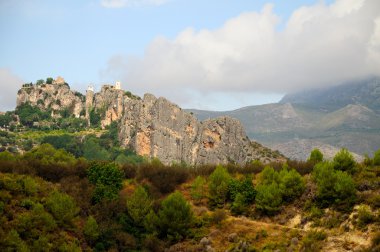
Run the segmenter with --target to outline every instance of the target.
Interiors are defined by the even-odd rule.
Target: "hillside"
[[[239,119],[244,126],[249,137],[281,152],[286,155],[292,153],[291,158],[305,159],[309,152],[309,148],[304,149],[305,145],[311,146],[315,143],[323,144],[325,153],[329,156],[340,148],[344,147],[359,155],[370,154],[380,147],[380,115],[378,111],[378,103],[380,99],[380,85],[379,78],[375,78],[368,81],[358,82],[323,90],[306,92],[286,96],[280,103],[246,107],[231,111],[219,112],[196,110],[190,110],[198,119],[213,118],[219,116],[228,116]],[[326,104],[325,108],[320,104]],[[293,151],[289,152],[289,146]]]
[[[13,155],[6,151],[0,154],[0,251],[68,251],[230,251],[378,251],[380,244],[379,194],[380,152],[364,163],[358,164],[343,150],[334,158],[334,162],[323,162],[323,156],[315,156],[312,162],[300,162],[272,163],[266,166],[258,161],[243,166],[235,165],[206,165],[192,169],[184,164],[165,165],[156,160],[118,165],[113,162],[90,162],[82,157],[77,158],[63,150],[58,150],[47,144],[43,144],[21,155]]]

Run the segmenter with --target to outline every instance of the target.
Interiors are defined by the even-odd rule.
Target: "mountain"
[[[105,128],[113,122],[118,122],[118,136],[121,146],[133,150],[139,155],[160,159],[165,165],[174,162],[184,162],[190,164],[205,164],[232,163],[244,164],[253,160],[260,160],[265,163],[285,159],[280,154],[249,140],[241,123],[237,120],[227,116],[220,117],[213,119],[198,121],[196,117],[185,111],[175,104],[162,97],[158,98],[150,94],[145,94],[142,99],[122,90],[119,82],[114,85],[103,85],[100,92],[95,92],[90,86],[85,96],[75,91],[71,91],[69,85],[60,77],[50,83],[43,83],[38,85],[26,84],[18,91],[17,98],[18,108],[25,105],[30,105],[46,112],[54,118],[59,118],[65,115],[86,120],[89,126]]]
[[[332,87],[328,89],[308,91],[286,96],[278,103],[255,106],[250,106],[231,111],[220,112],[196,110],[187,110],[200,119],[211,118],[219,116],[229,116],[240,120],[244,126],[249,137],[283,153],[291,158],[305,159],[310,152],[310,148],[323,146],[326,156],[330,156],[340,148],[344,147],[360,155],[372,153],[380,148],[380,78],[370,78],[365,81],[351,82],[344,85]]]
[[[350,104],[360,104],[373,110],[379,113],[380,111],[380,77],[373,77],[357,81],[352,81],[348,82],[328,88],[304,91],[286,95],[279,103],[283,103],[302,104],[313,108],[325,110],[329,112],[342,108]]]

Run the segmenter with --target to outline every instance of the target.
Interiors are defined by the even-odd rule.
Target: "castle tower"
[[[122,89],[121,88],[121,82],[119,81],[117,81],[115,85],[115,89],[118,90]]]
[[[93,106],[94,93],[94,89],[92,85],[89,85],[86,91],[85,111],[85,116],[88,121],[88,125],[90,125],[90,111]]]

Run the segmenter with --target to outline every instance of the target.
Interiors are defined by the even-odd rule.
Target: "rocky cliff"
[[[273,152],[259,144],[250,141],[239,121],[225,116],[209,120],[199,121],[190,113],[186,112],[163,97],[157,98],[150,94],[145,94],[142,99],[120,89],[120,84],[115,86],[104,85],[99,93],[95,93],[92,87],[88,89],[85,97],[79,93],[71,91],[68,84],[49,84],[24,86],[18,93],[17,105],[27,102],[42,109],[52,109],[52,114],[68,107],[74,116],[87,118],[90,123],[90,116],[94,111],[101,116],[101,127],[105,127],[115,121],[119,122],[119,139],[122,146],[135,150],[137,154],[149,157],[156,157],[166,164],[174,162],[184,162],[189,164],[226,163],[232,162],[243,164],[252,160],[259,160],[266,162],[285,159],[277,152]]]
[[[62,111],[64,109],[68,109],[70,113],[77,117],[84,115],[84,97],[81,93],[72,91],[67,83],[66,83],[59,77],[56,79],[61,81],[55,81],[50,84],[44,83],[39,85],[25,84],[23,86],[18,92],[17,97],[17,106],[18,106],[24,103],[29,103],[30,105],[39,107],[42,110],[51,110],[53,116],[59,116],[59,111]]]

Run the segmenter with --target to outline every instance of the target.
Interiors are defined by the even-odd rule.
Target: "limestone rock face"
[[[84,108],[84,96],[77,92],[71,91],[69,86],[66,84],[43,84],[41,85],[36,85],[24,87],[18,91],[17,100],[17,106],[28,102],[31,106],[36,106],[43,110],[51,109],[53,114],[58,111],[68,108],[73,115],[78,118]]]
[[[99,111],[101,111],[102,117],[101,125],[103,129],[104,127],[110,125],[112,121],[116,121],[120,119],[123,111],[124,99],[123,101],[124,95],[124,91],[116,89],[112,86],[103,86],[100,92],[94,94],[91,98],[88,93],[86,98],[86,102]],[[91,102],[90,99],[94,99]]]
[[[159,158],[163,163],[168,164],[172,162],[185,162],[191,164],[212,164],[234,162],[241,164],[257,159],[266,162],[274,160],[274,158],[266,157],[253,145],[246,135],[242,126],[238,120],[227,117],[221,117],[214,119],[200,122],[192,115],[184,111],[176,105],[163,98],[157,98],[150,94],[146,94],[142,100],[131,99],[124,96],[124,110],[121,118],[119,135],[120,141],[124,147],[131,147],[140,155]]]

